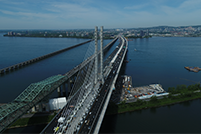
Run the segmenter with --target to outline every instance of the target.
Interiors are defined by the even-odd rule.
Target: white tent
[[[67,102],[66,103],[66,98],[64,97],[60,97],[62,98],[58,98],[50,99],[49,102],[49,106],[50,110],[56,110],[61,109],[65,106]]]

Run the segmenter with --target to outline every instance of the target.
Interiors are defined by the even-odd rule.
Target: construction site
[[[125,76],[127,75],[123,76],[121,77],[123,77],[122,84],[122,91],[120,97],[120,102],[123,101],[130,102],[134,102],[138,100],[136,99],[148,99],[152,97],[153,96],[159,97],[161,96],[165,96],[169,94],[169,93],[166,92],[162,87],[162,85],[158,84],[151,84],[146,86],[136,87],[132,87],[132,77],[130,76]]]

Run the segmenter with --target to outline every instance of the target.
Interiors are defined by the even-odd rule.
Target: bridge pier
[[[8,68],[7,67],[6,72],[9,72],[10,69]]]
[[[43,108],[42,103],[39,103],[39,112],[42,112],[43,110]]]
[[[66,87],[65,83],[66,85],[65,81],[62,86],[63,86],[62,89],[63,97],[66,97]]]
[[[60,87],[57,87],[58,97],[61,97]]]
[[[50,110],[49,103],[47,103],[46,102],[45,107],[46,112],[49,112]]]
[[[68,79],[67,83],[68,87],[67,92],[67,98],[69,96],[71,89],[71,84],[72,80],[70,79]]]
[[[5,71],[4,70],[0,70],[0,74],[4,74]]]
[[[10,71],[13,71],[14,69],[13,65],[11,68],[10,66]]]
[[[31,111],[34,112],[36,112],[36,107],[34,107],[36,106],[32,107]]]

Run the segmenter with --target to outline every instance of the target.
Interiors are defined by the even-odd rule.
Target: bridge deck
[[[67,106],[65,106],[59,113],[50,123],[50,125],[49,123],[47,127],[46,125],[46,128],[40,133],[52,133],[53,131],[53,127],[56,127],[57,126],[57,122],[58,118],[61,116],[61,112],[62,114],[64,109],[68,109],[67,111],[69,111],[69,109]],[[116,48],[109,56],[104,62],[105,67],[107,65],[108,65],[113,58],[116,54],[118,50],[118,48]],[[104,70],[104,71],[107,76],[107,69]],[[121,45],[122,44],[119,44],[119,49]],[[74,122],[76,119],[73,120],[73,121]],[[76,118],[78,118],[77,115]],[[76,96],[75,97],[76,99]]]
[[[78,44],[70,47],[59,50],[45,55],[32,59],[26,61],[13,65],[11,65],[11,66],[0,69],[0,74],[4,74],[6,72],[12,71],[21,67],[24,66],[28,65],[41,60],[44,59],[45,59],[49,57],[53,56],[60,53],[71,49],[90,42],[93,40],[91,40],[81,43]]]
[[[109,74],[105,83],[102,90],[101,89],[100,95],[98,98],[98,102],[95,102],[94,107],[92,107],[92,110],[91,110],[93,114],[87,115],[89,116],[85,119],[91,121],[91,123],[85,124],[87,123],[83,123],[83,125],[79,131],[79,133],[98,133],[107,108],[112,92],[115,87],[114,86],[115,83],[122,64],[127,50],[127,44],[123,42],[123,44],[121,48],[117,53],[111,62],[113,62],[113,67]]]
[[[90,56],[92,57],[87,59],[89,60],[86,60],[75,68],[70,71],[64,75],[58,75],[48,78],[43,81],[36,83],[31,84],[31,85],[24,90],[15,100],[7,104],[0,106],[0,132],[4,131],[6,128],[7,127],[16,120],[27,111],[42,100],[43,99],[50,94],[59,86],[66,81],[67,81],[67,79],[76,73],[82,67],[88,64],[90,60],[94,58],[94,56]],[[111,45],[118,39],[116,37],[114,40],[104,47],[104,49],[106,49]]]
[[[95,95],[95,99],[91,99],[94,100],[93,104],[87,114],[85,118],[84,111],[83,113],[84,119],[82,122],[81,119],[79,124],[75,125],[76,121],[74,120],[78,120],[83,118],[83,117],[77,116],[75,118],[68,121],[68,115],[65,119],[64,124],[58,123],[57,125],[57,122],[58,118],[62,115],[60,113],[63,113],[64,109],[66,110],[67,108],[67,114],[70,109],[71,108],[69,106],[69,108],[65,106],[55,118],[51,122],[41,133],[53,133],[53,127],[54,127],[58,126],[58,130],[56,133],[62,132],[63,133],[72,133],[73,131],[76,133],[93,133],[94,131],[98,132],[103,118],[113,89],[114,87],[115,82],[121,67],[127,48],[127,44],[126,44],[124,39],[122,38],[121,37],[122,43],[123,44],[119,44],[119,47],[115,49],[113,53],[107,58],[109,59],[105,61],[105,65],[109,65],[104,67],[106,68],[104,70],[105,74],[105,82],[103,86],[101,88],[98,94],[93,94]],[[75,112],[79,115],[78,113],[80,113],[79,110]],[[87,97],[90,99],[91,95]],[[72,112],[72,115],[74,115],[74,112]],[[71,109],[72,110],[74,111],[76,109]]]

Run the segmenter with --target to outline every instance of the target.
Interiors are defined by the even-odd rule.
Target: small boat
[[[137,51],[137,49],[134,49],[134,51]]]
[[[199,72],[201,69],[201,68],[197,67],[183,67],[186,69],[193,72]]]

